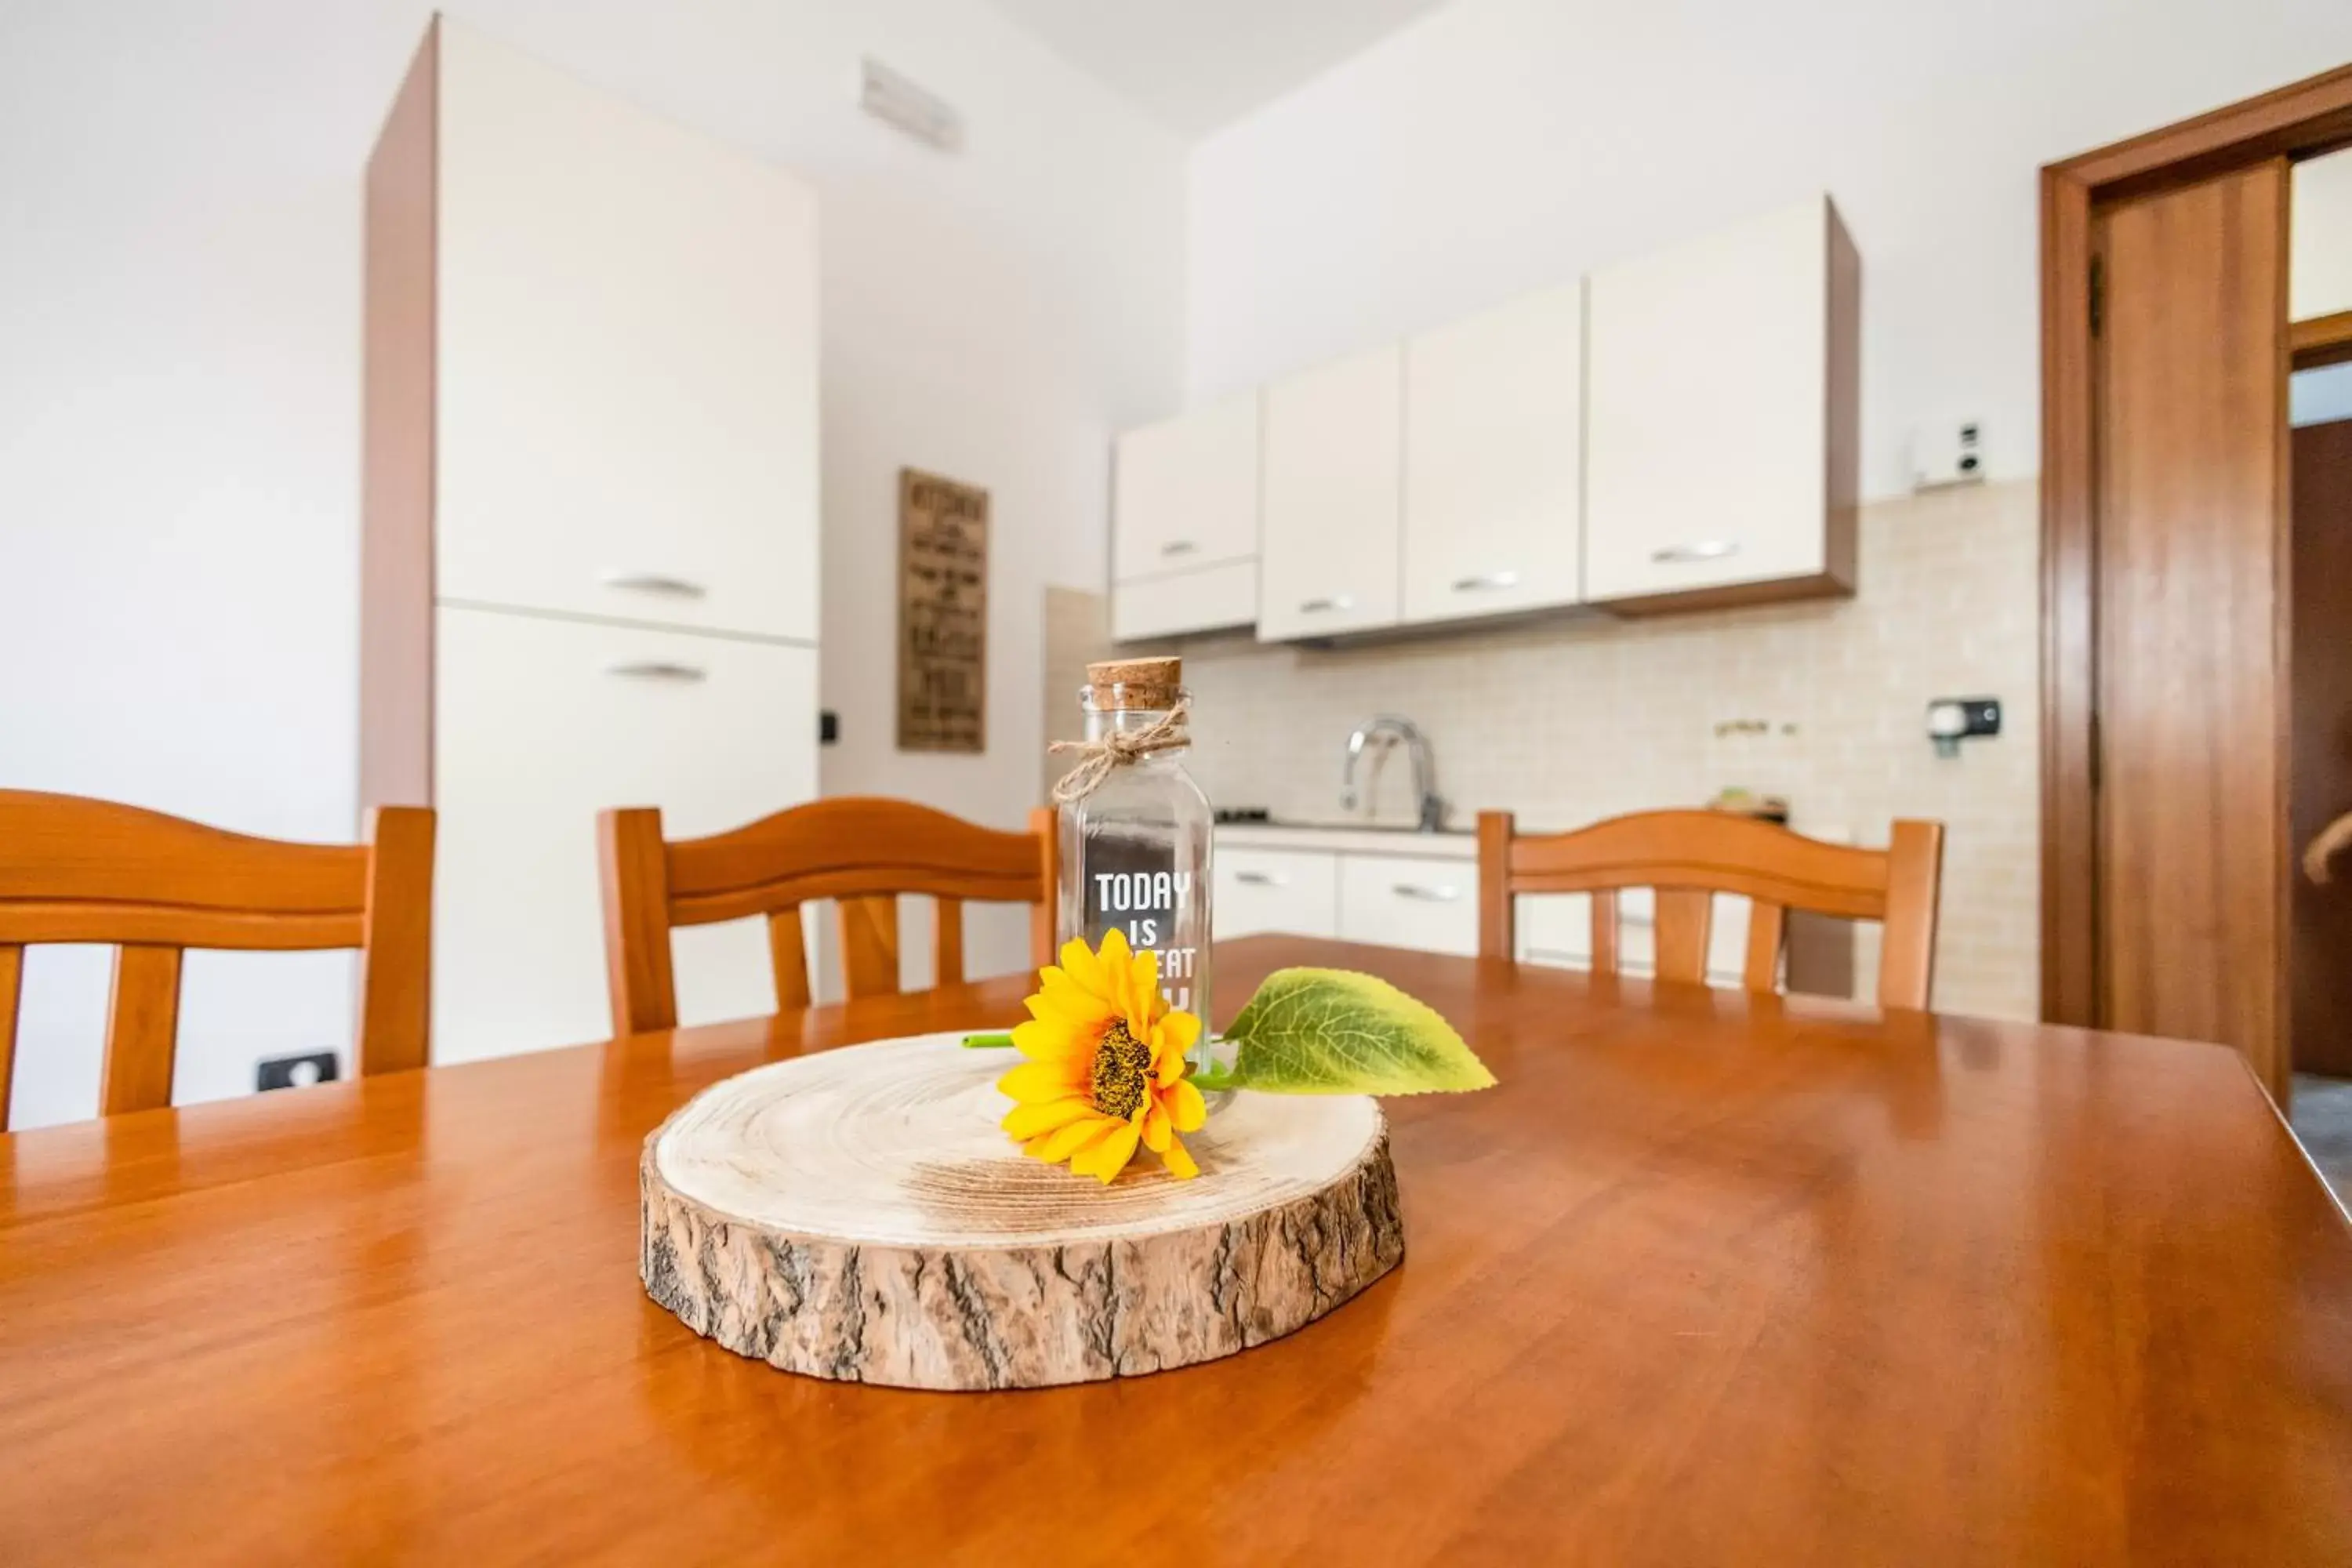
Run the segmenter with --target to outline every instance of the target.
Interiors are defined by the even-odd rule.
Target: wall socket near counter
[[[1434,742],[1440,792],[1454,803],[1454,826],[1466,826],[1480,807],[1515,809],[1529,830],[1560,829],[1630,810],[1703,804],[1727,784],[1789,799],[1795,828],[1845,829],[1858,844],[1883,844],[1895,816],[1941,819],[1948,826],[1935,1005],[1955,1013],[2027,1019],[2038,1012],[2039,760],[2039,486],[2028,480],[1954,488],[1865,503],[1861,517],[1859,595],[1853,598],[1630,620],[1570,619],[1391,644],[1326,649],[1260,646],[1244,636],[1183,640],[1196,742],[1186,764],[1214,802],[1269,806],[1277,819],[1336,819],[1345,740],[1351,728],[1381,711],[1412,716]],[[1083,663],[1108,640],[1101,596],[1052,589],[1047,601],[1048,733],[1069,734]],[[1942,762],[1922,740],[1921,717],[1928,699],[1949,691],[2004,693],[2004,731]],[[1411,826],[1409,768],[1386,769],[1369,804],[1373,819]],[[1769,733],[1715,732],[1719,721],[1763,720]],[[1866,927],[1856,964],[1868,975],[1875,929]]]

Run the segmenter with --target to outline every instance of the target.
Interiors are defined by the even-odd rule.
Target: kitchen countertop
[[[1410,828],[1387,828],[1357,825],[1251,824],[1219,825],[1214,831],[1220,847],[1328,853],[1373,854],[1403,858],[1472,862],[1477,858],[1475,832],[1466,827],[1427,835]]]

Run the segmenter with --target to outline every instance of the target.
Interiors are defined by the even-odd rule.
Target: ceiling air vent
[[[964,143],[961,116],[949,103],[870,56],[863,60],[860,104],[866,111],[942,152],[959,152]]]

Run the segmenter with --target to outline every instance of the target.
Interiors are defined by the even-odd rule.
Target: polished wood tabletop
[[[1218,1363],[1134,1380],[1017,1394],[925,1394],[801,1379],[715,1348],[646,1299],[638,1282],[636,1163],[643,1137],[695,1089],[764,1060],[869,1037],[1011,1022],[1025,988],[1018,980],[0,1137],[0,1563],[2344,1563],[2352,1561],[2352,1232],[2236,1056],[2214,1047],[1788,1001],[1284,937],[1219,949],[1223,1012],[1275,966],[1318,962],[1380,972],[1454,1019],[1501,1081],[1486,1093],[1390,1101],[1408,1253],[1384,1281],[1297,1335]]]

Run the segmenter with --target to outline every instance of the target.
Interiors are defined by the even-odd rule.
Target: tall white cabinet
[[[815,795],[818,477],[815,200],[796,177],[598,92],[446,17],[429,32],[387,121],[369,170],[362,773],[364,801],[430,803],[438,811],[433,1057],[445,1062],[590,1040],[608,1033],[594,816],[607,805],[659,805],[673,836],[715,831]],[[763,933],[751,925],[679,933],[680,1015],[691,1021],[761,1012],[773,1005]]]

